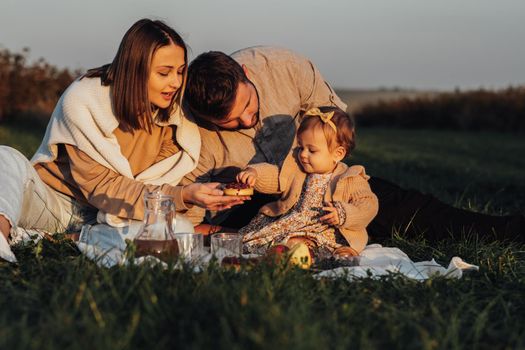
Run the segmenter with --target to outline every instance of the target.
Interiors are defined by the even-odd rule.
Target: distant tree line
[[[499,91],[479,90],[462,92],[458,90],[454,92],[411,98],[404,98],[367,104],[354,113],[359,126],[380,126],[410,128],[435,128],[469,130],[493,130],[525,133],[525,87],[510,87]],[[32,63],[28,61],[29,49],[25,49],[20,53],[14,53],[0,47],[0,122],[7,121],[31,120],[46,123],[62,93],[81,72],[58,68],[48,63],[42,58]]]
[[[9,52],[9,50],[0,48],[0,121],[8,121],[24,117],[31,119],[48,119],[52,112],[61,94],[80,72],[78,71],[73,72],[66,68],[60,69],[48,63],[42,58],[32,63],[28,61],[29,49],[25,49],[20,53]]]
[[[388,101],[382,101],[364,106],[354,113],[356,119],[359,126],[378,126],[412,128],[431,128],[465,130],[488,130],[525,133],[525,87],[510,87],[502,90],[492,91],[482,89],[462,92],[458,90],[454,92],[438,94],[439,95],[410,98],[404,98]]]

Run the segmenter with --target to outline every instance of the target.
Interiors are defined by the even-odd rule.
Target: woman
[[[177,186],[182,176],[194,169],[197,164],[200,150],[200,137],[196,125],[182,114],[181,105],[187,70],[187,48],[182,38],[171,28],[162,22],[144,19],[135,23],[126,33],[112,63],[89,71],[69,87],[60,99],[50,120],[42,143],[30,162],[16,150],[0,145],[0,182],[3,186],[0,196],[0,257],[11,262],[17,261],[8,245],[9,234],[17,227],[39,229],[51,232],[77,232],[82,224],[98,221],[110,224],[124,220],[141,220],[143,216],[143,193],[159,190],[174,197],[177,210],[184,211],[192,204],[213,210],[220,210],[242,203],[243,199],[223,196],[216,183]]]

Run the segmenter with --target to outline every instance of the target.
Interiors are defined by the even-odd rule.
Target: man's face
[[[220,128],[229,130],[248,129],[253,127],[257,124],[259,117],[259,100],[255,86],[250,82],[245,83],[240,83],[237,89],[235,100],[231,110],[225,119],[219,120],[209,120]]]

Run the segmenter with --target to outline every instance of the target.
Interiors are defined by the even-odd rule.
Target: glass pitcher
[[[135,257],[151,255],[156,257],[165,262],[175,260],[178,256],[179,252],[176,238],[174,234],[174,228],[176,224],[176,216],[173,197],[159,192],[152,192],[144,194],[144,219],[141,227],[133,242],[136,248]]]

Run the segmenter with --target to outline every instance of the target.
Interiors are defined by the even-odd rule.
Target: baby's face
[[[303,169],[307,173],[316,173],[320,174],[329,173],[335,169],[336,165],[339,160],[335,152],[330,150],[323,132],[321,128],[309,128],[311,129],[304,130],[297,138],[299,148],[298,159]]]

